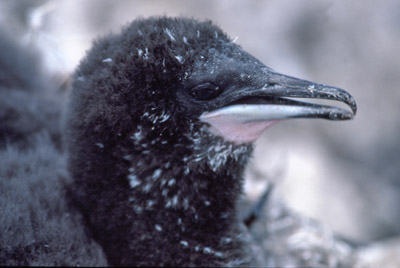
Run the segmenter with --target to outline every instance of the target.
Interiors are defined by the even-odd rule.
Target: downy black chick
[[[107,264],[99,246],[86,237],[80,215],[69,210],[64,188],[70,181],[66,166],[66,156],[62,147],[61,116],[65,101],[65,95],[54,82],[53,78],[41,70],[41,59],[33,47],[22,44],[4,29],[0,29],[0,177],[0,266],[101,266]]]
[[[83,213],[93,237],[102,245],[110,265],[163,266],[232,266],[258,264],[243,224],[237,217],[236,204],[242,192],[243,173],[252,151],[252,142],[268,127],[281,119],[306,117],[339,120],[351,119],[356,111],[355,101],[348,93],[340,89],[297,79],[276,73],[239,47],[221,30],[210,22],[199,22],[194,19],[161,17],[135,20],[118,34],[109,35],[96,41],[78,68],[75,74],[67,127],[69,158],[69,168],[75,182],[70,189],[71,198]],[[346,102],[353,112],[334,107],[311,104],[290,100],[290,97],[322,98]]]

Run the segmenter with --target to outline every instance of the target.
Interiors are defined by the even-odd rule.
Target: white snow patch
[[[103,59],[102,62],[107,63],[113,62],[112,61],[112,59],[110,58],[105,58],[107,59]]]

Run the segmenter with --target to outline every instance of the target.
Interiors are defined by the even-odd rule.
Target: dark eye
[[[211,83],[204,83],[195,86],[191,88],[190,93],[193,98],[204,101],[206,100],[210,100],[216,97],[222,93],[222,88]]]

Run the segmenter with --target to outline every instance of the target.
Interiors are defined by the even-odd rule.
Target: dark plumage
[[[194,63],[204,57],[212,57],[212,50],[226,49],[231,54],[231,48],[223,48],[228,39],[223,32],[208,23],[198,23],[191,20],[152,19],[135,21],[119,35],[111,36],[96,42],[92,50],[76,72],[69,127],[70,168],[75,181],[73,188],[74,197],[85,215],[95,238],[103,247],[110,263],[114,265],[195,265],[200,266],[213,265],[225,265],[230,261],[237,261],[237,265],[247,263],[248,259],[243,254],[246,248],[236,235],[240,233],[236,224],[235,203],[241,191],[242,173],[251,150],[249,145],[233,146],[201,131],[201,125],[192,118],[201,114],[202,106],[192,110],[192,104],[188,100],[177,103],[180,96],[176,95],[184,77],[191,74]],[[199,55],[197,49],[187,49],[193,46],[201,48],[206,55]],[[233,169],[226,169],[224,164],[232,164]],[[182,42],[185,35],[189,44]],[[202,149],[209,148],[209,152]]]
[[[0,28],[1,43],[0,44],[0,77],[0,149],[8,144],[12,144],[21,148],[26,148],[31,146],[35,135],[46,132],[57,145],[59,149],[61,145],[60,128],[60,121],[61,111],[59,107],[59,102],[54,96],[53,86],[50,80],[46,79],[41,70],[41,63],[34,50],[28,50],[24,48],[6,32]]]
[[[66,156],[61,147],[61,118],[63,103],[63,96],[54,84],[52,80],[41,71],[41,61],[32,49],[21,45],[15,40],[0,30],[0,138],[0,266],[44,266],[107,265],[100,247],[85,236],[84,227],[80,215],[69,210],[64,188],[71,180],[66,167]]]
[[[68,136],[69,166],[74,182],[70,188],[70,195],[76,206],[82,211],[93,237],[100,243],[111,265],[174,266],[229,266],[257,264],[256,254],[247,235],[247,230],[237,216],[236,205],[242,192],[243,172],[252,151],[252,142],[266,126],[249,134],[238,131],[237,125],[243,124],[247,129],[254,130],[251,124],[260,120],[252,110],[250,122],[231,115],[244,104],[261,104],[262,108],[295,107],[302,111],[273,118],[273,120],[292,117],[322,117],[332,119],[351,119],[352,113],[337,108],[304,104],[280,97],[312,97],[335,99],[348,103],[355,113],[355,104],[351,96],[341,90],[277,74],[232,42],[225,33],[209,22],[199,22],[189,19],[151,18],[134,21],[119,34],[98,39],[75,73],[67,126]],[[222,121],[212,121],[216,110],[218,119],[222,114]]]

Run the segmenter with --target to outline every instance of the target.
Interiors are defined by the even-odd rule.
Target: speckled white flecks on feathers
[[[133,161],[132,155],[128,155],[123,158],[133,162],[133,166],[129,167],[128,172],[127,179],[132,190],[139,191],[143,193],[152,195],[153,191],[159,196],[162,195],[165,208],[181,209],[188,210],[196,214],[193,207],[191,207],[190,202],[184,195],[181,190],[176,190],[177,184],[176,179],[168,171],[171,163],[167,162],[162,166],[155,166],[149,175],[137,174],[135,167],[140,167],[142,160]],[[205,163],[215,172],[223,168],[230,157],[236,160],[244,153],[248,150],[248,146],[237,146],[216,137],[209,131],[208,127],[204,126],[198,131],[190,131],[191,135],[190,139],[193,143],[188,147],[194,153],[184,158],[184,175],[189,175],[191,170],[198,168],[198,165]],[[153,138],[150,144],[144,143],[145,135],[141,126],[139,125],[134,132],[130,135],[133,145],[141,149],[142,153],[147,151],[144,149],[150,146],[159,143],[163,144],[163,137]],[[156,125],[167,121],[171,116],[163,111],[157,114],[150,114],[146,111],[142,116],[142,120],[147,120]],[[153,202],[149,202],[141,208],[135,207],[135,210],[148,210],[153,208]],[[210,200],[204,200],[204,206],[212,206]],[[138,177],[143,178],[143,181],[139,181]]]
[[[150,55],[150,53],[147,47],[145,48],[143,49],[145,50],[138,48],[137,47],[137,52],[139,57],[140,57],[144,60],[148,60]]]
[[[147,194],[152,198],[153,193],[158,195],[158,197],[162,196],[162,200],[165,208],[193,210],[189,201],[184,195],[180,189],[176,190],[177,184],[175,176],[168,172],[171,163],[167,162],[160,165],[154,166],[154,170],[148,170],[146,175],[138,173],[142,164],[143,159],[134,159],[133,155],[128,154],[122,157],[126,160],[132,161],[132,166],[129,167],[128,172],[127,179],[132,190]],[[229,158],[237,159],[248,150],[249,146],[237,146],[218,138],[213,134],[209,132],[209,128],[204,126],[195,132],[195,126],[191,124],[188,138],[192,141],[188,148],[194,153],[184,158],[184,175],[189,175],[192,170],[196,170],[199,166],[206,163],[215,173],[224,167]],[[167,140],[162,135],[151,138],[149,143],[143,142],[147,140],[146,135],[142,126],[138,125],[134,131],[129,136],[134,147],[141,151],[142,155],[150,154],[150,147],[159,144],[166,144]],[[167,112],[157,107],[152,107],[151,112],[147,111],[142,114],[140,121],[144,123],[149,123],[155,127],[162,127],[163,123],[171,119],[171,115]],[[144,205],[140,206],[136,203],[134,209],[138,211],[153,209],[154,203],[143,200]],[[209,200],[204,200],[204,206],[212,206]],[[166,34],[175,38],[170,31],[165,30]],[[139,55],[145,52],[138,50]]]
[[[214,135],[210,133],[208,127],[203,126],[199,132],[195,132],[191,138],[193,142],[191,149],[193,150],[193,154],[189,157],[184,158],[184,162],[189,166],[189,171],[191,166],[195,162],[201,162],[205,161],[211,169],[215,172],[223,168],[227,161],[229,157],[231,157],[236,160],[247,151],[249,147],[244,145],[242,146],[236,146],[231,143],[227,142],[222,139],[217,139]],[[210,139],[213,139],[214,141],[210,147],[207,143],[208,149],[204,151],[205,144],[203,143]]]
[[[96,143],[95,145],[101,149],[105,148],[104,147],[104,144],[100,143]]]
[[[185,60],[181,55],[176,55],[175,57],[177,61],[181,64],[182,64],[186,61]]]
[[[156,230],[160,232],[162,232],[163,229],[160,225],[156,224],[155,227]]]
[[[128,178],[130,185],[131,188],[134,188],[141,184],[141,183],[137,178],[137,176],[132,173],[131,172],[128,176]]]
[[[149,199],[145,200],[136,200],[133,195],[130,199],[133,210],[138,214],[154,209],[156,203],[153,199],[152,194],[157,195],[158,202],[163,202],[165,209],[183,209],[188,211],[195,221],[200,219],[194,207],[192,207],[188,198],[179,190],[177,180],[168,171],[172,163],[167,162],[156,166],[151,171],[147,170],[147,176],[141,176],[144,174],[137,174],[142,160],[140,159],[136,161],[132,161],[133,166],[128,168],[129,173],[127,178],[133,191],[139,191],[149,195]],[[204,126],[197,132],[192,130],[190,139],[194,142],[189,146],[193,153],[191,156],[184,159],[185,169],[184,173],[189,174],[191,169],[195,165],[202,163],[208,165],[212,170],[217,171],[225,165],[229,157],[237,159],[242,154],[247,151],[248,146],[235,146],[221,139],[217,139],[213,134],[209,132],[208,127]],[[188,248],[202,254],[214,256],[222,260],[225,257],[223,252],[218,251],[211,247],[206,245],[202,245],[191,241],[181,240],[178,244],[184,248]],[[134,146],[139,146],[142,148],[146,148],[152,145],[142,143],[146,140],[142,127],[138,126],[136,130],[129,136]],[[148,120],[156,123],[163,122],[169,119],[169,114],[163,113],[156,116],[145,113],[143,116]],[[187,227],[181,218],[177,218],[177,225],[181,232],[185,232]],[[165,231],[165,226],[157,222],[154,226],[154,230],[161,233]],[[232,237],[223,237],[220,242],[221,245],[229,245],[232,241]],[[237,259],[231,263],[238,265],[245,263],[245,260]],[[211,200],[204,200],[204,206],[212,206]],[[221,219],[229,217],[228,213],[221,213]],[[204,152],[205,143],[208,139],[208,149]],[[162,137],[156,138],[160,143]],[[139,181],[138,177],[142,178],[144,181]],[[214,142],[209,142],[210,138]],[[214,144],[211,148],[209,144]],[[160,195],[164,198],[159,199]]]
[[[170,40],[175,42],[176,40],[171,31],[167,28],[165,28],[165,32],[169,38]]]

